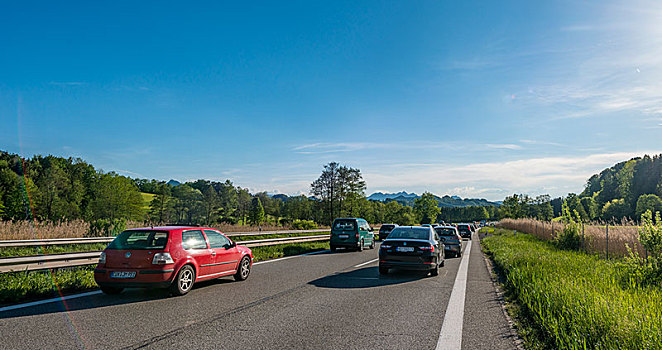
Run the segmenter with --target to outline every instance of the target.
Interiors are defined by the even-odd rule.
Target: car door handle
[[[214,251],[212,251],[211,255],[214,256],[216,255],[216,252]]]

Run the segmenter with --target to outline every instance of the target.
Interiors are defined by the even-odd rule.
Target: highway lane
[[[298,257],[256,265],[247,281],[238,283],[228,278],[200,284],[185,297],[168,297],[164,291],[129,290],[117,296],[97,295],[55,303],[0,313],[1,348],[13,349],[34,348],[225,348],[230,349],[247,348],[264,349],[283,348],[353,348],[434,349],[461,259],[448,259],[437,278],[409,272],[393,272],[384,278],[377,275],[377,249],[361,252],[326,253]],[[474,243],[468,271],[480,280],[468,279],[463,337],[464,349],[510,349],[514,348],[503,314],[499,314],[493,287],[492,296],[480,273],[486,267],[478,244]],[[484,324],[496,324],[500,326],[486,328]]]

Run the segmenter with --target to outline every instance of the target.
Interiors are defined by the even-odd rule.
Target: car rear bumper
[[[461,246],[459,245],[455,245],[445,244],[445,251],[448,252],[460,252],[461,250]]]
[[[169,286],[171,283],[175,273],[173,268],[159,269],[120,269],[96,268],[94,271],[95,282],[100,286],[107,286],[127,288],[160,288]],[[136,273],[135,278],[114,278],[110,277],[113,271],[135,271]]]
[[[398,268],[406,270],[426,271],[431,269],[437,264],[434,262],[425,262],[427,263],[419,262],[414,262],[392,261],[381,261],[380,259],[379,266],[381,268]]]

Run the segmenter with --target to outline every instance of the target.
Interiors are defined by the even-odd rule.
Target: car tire
[[[239,265],[238,265],[236,274],[234,276],[235,281],[243,281],[247,279],[251,271],[251,266],[250,257],[246,256],[244,256],[240,261]]]
[[[364,248],[364,242],[362,239],[359,243],[359,246],[357,247],[357,251],[362,252]]]
[[[375,241],[373,238],[371,245],[370,244],[370,249],[374,249],[375,247]]]
[[[330,246],[330,252],[335,253],[337,249],[338,248],[334,246]]]
[[[445,260],[446,259],[442,260],[440,264],[437,266],[441,267],[444,267],[445,265]]]
[[[109,295],[114,295],[118,294],[122,292],[124,288],[107,286],[101,286],[100,288],[103,293]]]
[[[434,265],[436,266],[432,269],[430,271],[431,276],[438,276],[439,272],[439,265]]]
[[[389,268],[385,267],[379,266],[379,273],[380,275],[384,275],[388,274],[389,270]]]
[[[191,290],[193,285],[195,281],[195,271],[191,265],[184,265],[179,271],[170,287],[170,291],[172,295],[179,296],[185,295]]]
[[[460,251],[456,253],[456,257],[462,257],[462,252]]]

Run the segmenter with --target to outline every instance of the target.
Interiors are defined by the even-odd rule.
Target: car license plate
[[[396,251],[401,252],[412,252],[414,251],[414,247],[396,247]]]
[[[337,236],[342,239],[346,239],[349,238],[349,235],[345,234],[340,234],[342,235]]]
[[[111,272],[110,277],[113,278],[135,278],[136,274],[136,272],[134,271],[113,271],[115,272]]]

